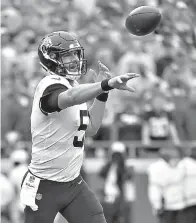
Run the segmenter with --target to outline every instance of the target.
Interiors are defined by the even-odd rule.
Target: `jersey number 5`
[[[88,111],[86,110],[80,110],[80,125],[78,129],[79,133],[78,131],[78,136],[75,136],[73,142],[74,147],[83,147],[84,143],[84,138],[85,132],[87,128],[89,120]]]

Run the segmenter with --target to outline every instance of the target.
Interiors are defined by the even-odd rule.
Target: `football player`
[[[93,192],[82,178],[80,172],[83,160],[84,144],[85,135],[92,136],[97,132],[101,124],[109,91],[114,88],[122,90],[134,91],[133,87],[127,86],[127,81],[140,75],[129,73],[116,77],[112,78],[107,67],[99,62],[100,71],[97,77],[97,83],[83,84],[79,85],[77,81],[80,76],[85,74],[87,69],[87,62],[84,58],[84,49],[76,38],[69,33],[62,31],[58,31],[47,35],[43,38],[38,48],[38,52],[40,63],[45,70],[47,75],[41,80],[36,89],[33,102],[31,118],[32,148],[32,156],[28,170],[23,179],[21,190],[21,200],[24,205],[25,223],[52,223],[58,211],[69,223],[101,223],[106,222],[101,205]],[[92,105],[88,110],[86,102],[95,99]]]
[[[162,141],[169,141],[171,140],[176,146],[180,144],[180,140],[178,134],[175,123],[174,122],[172,112],[170,108],[169,110],[167,106],[167,102],[164,96],[160,95],[154,95],[151,102],[151,106],[146,106],[144,110],[143,116],[144,120],[142,128],[142,139],[145,145],[149,146],[151,142]],[[160,148],[153,148],[153,150],[157,150]]]

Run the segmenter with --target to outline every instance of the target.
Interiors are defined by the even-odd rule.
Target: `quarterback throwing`
[[[24,176],[21,188],[21,201],[24,206],[25,219],[25,223],[52,223],[57,213],[60,212],[65,219],[71,223],[102,223],[106,222],[101,205],[93,192],[82,178],[80,172],[83,160],[84,142],[86,135],[94,135],[98,130],[101,124],[109,91],[115,88],[121,90],[126,90],[133,92],[133,88],[127,85],[127,81],[138,76],[137,74],[129,73],[112,78],[108,68],[99,61],[99,73],[96,77],[96,83],[78,85],[77,79],[87,71],[87,62],[84,58],[84,49],[76,38],[68,32],[60,31],[48,34],[42,40],[38,48],[38,52],[40,63],[46,72],[46,76],[41,80],[36,89],[33,102],[31,118],[32,148],[32,156],[28,171]],[[86,102],[95,99],[92,105],[88,110]]]

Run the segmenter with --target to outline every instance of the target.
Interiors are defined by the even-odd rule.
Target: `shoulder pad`
[[[67,88],[71,88],[72,86],[70,85],[68,80],[63,77],[56,75],[50,75],[45,77],[40,81],[40,84],[39,82],[38,86],[36,90],[38,90],[40,92],[44,92],[45,89],[51,85],[56,84],[61,84],[67,87]]]

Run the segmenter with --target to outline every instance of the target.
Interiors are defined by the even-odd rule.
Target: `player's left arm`
[[[92,136],[96,134],[100,127],[101,126],[105,110],[106,102],[108,98],[108,92],[100,94],[97,98],[95,98],[93,103],[91,107],[89,109],[89,114],[90,122],[86,131],[86,135],[88,136]],[[94,71],[94,79],[96,82],[104,80],[106,78],[111,78],[111,74],[109,73],[109,69],[103,64],[99,61],[98,63],[99,67],[99,71],[98,76]]]
[[[150,130],[149,121],[151,114],[151,112],[146,110],[143,112],[142,119],[143,117],[142,128],[141,135],[142,139],[142,143],[146,146],[149,146],[151,142],[150,135]]]
[[[180,143],[180,141],[177,129],[174,121],[172,117],[172,114],[170,113],[168,113],[168,115],[170,122],[169,127],[171,138],[174,143],[174,144],[179,145]]]
[[[86,135],[88,136],[92,136],[96,134],[100,127],[102,123],[102,120],[104,115],[106,103],[107,102],[101,101],[96,98],[93,103],[89,110],[89,114],[90,122],[86,131]],[[103,93],[100,97],[106,98],[108,93]]]
[[[170,128],[170,132],[172,140],[176,145],[179,145],[180,144],[180,140],[178,134],[176,126],[175,126],[174,122],[171,122],[169,126]]]

